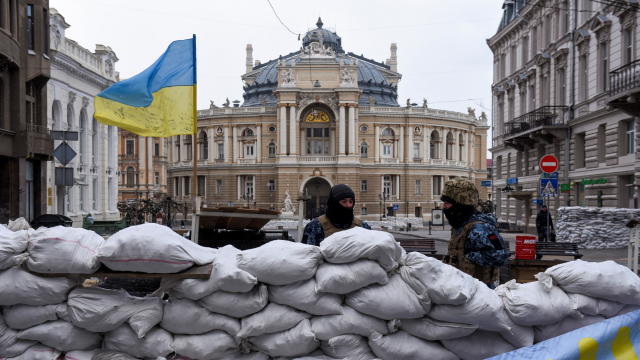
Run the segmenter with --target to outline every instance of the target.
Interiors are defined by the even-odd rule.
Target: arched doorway
[[[303,192],[309,199],[305,203],[305,218],[310,219],[324,214],[326,210],[328,197],[331,186],[325,179],[318,177],[311,179],[304,186]]]

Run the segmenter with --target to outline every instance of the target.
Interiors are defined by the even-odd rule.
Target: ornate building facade
[[[118,197],[119,201],[126,201],[132,199],[148,199],[161,196],[166,196],[167,192],[167,139],[161,138],[144,137],[129,132],[125,130],[119,129],[118,166],[120,183]]]
[[[584,206],[638,208],[638,191],[640,171],[637,135],[640,89],[638,46],[638,4],[628,1],[547,0],[520,0],[504,2],[504,14],[498,30],[487,42],[494,55],[493,104],[493,131],[492,148],[494,175],[494,195],[499,218],[512,224],[529,225],[529,231],[534,229],[539,180],[541,173],[538,163],[543,154],[554,154],[559,160],[559,196],[549,200],[550,209],[561,206]]]
[[[468,177],[477,183],[486,178],[486,116],[476,117],[472,108],[468,114],[428,108],[426,99],[421,107],[407,100],[407,107],[397,103],[397,87],[402,75],[397,70],[397,46],[392,44],[389,58],[384,64],[343,50],[340,36],[324,27],[318,19],[317,28],[308,32],[303,40],[301,49],[266,63],[253,62],[253,46],[247,45],[246,72],[242,77],[244,84],[244,102],[206,109],[198,111],[198,133],[195,140],[189,135],[172,137],[169,144],[169,191],[175,199],[189,205],[194,193],[209,207],[233,205],[281,210],[285,199],[290,195],[295,205],[304,200],[304,217],[309,218],[323,213],[330,187],[340,183],[349,184],[356,194],[356,214],[366,219],[377,219],[387,215],[428,218],[431,209],[438,205],[444,181],[453,177]],[[193,145],[199,147],[197,189],[191,187]]]
[[[117,128],[98,123],[93,117],[93,97],[119,79],[114,67],[118,59],[115,54],[108,46],[97,45],[94,53],[65,36],[65,31],[69,26],[62,15],[52,8],[50,16],[51,78],[48,84],[48,127],[53,130],[69,130],[78,132],[78,140],[67,142],[78,155],[66,166],[73,168],[74,173],[73,186],[62,187],[55,183],[55,168],[62,165],[56,160],[50,162],[47,168],[47,213],[66,214],[74,221],[74,226],[81,226],[83,217],[89,214],[96,220],[113,220],[121,218],[117,209]],[[56,140],[54,145],[58,146],[62,141]]]

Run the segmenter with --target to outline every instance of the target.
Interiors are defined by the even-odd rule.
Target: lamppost
[[[245,208],[250,208],[250,205],[254,198],[253,195],[254,194],[246,193],[240,196],[240,198],[241,200],[246,201],[246,205]]]
[[[380,199],[382,203],[382,207],[380,213],[380,220],[381,222],[383,217],[386,218],[386,201],[389,200],[390,196],[389,193],[383,192],[385,193],[379,194],[379,199]]]

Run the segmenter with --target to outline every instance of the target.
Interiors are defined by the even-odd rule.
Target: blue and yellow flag
[[[544,341],[534,345],[490,358],[489,360],[509,360],[513,359],[524,360],[639,360],[640,350],[640,310],[628,313],[593,324]]]
[[[128,79],[118,82],[100,93],[94,98],[95,110],[94,117],[102,123],[115,126],[143,136],[164,137],[183,134],[193,134],[196,127],[196,113],[195,109],[196,93],[196,77],[195,34],[192,39],[180,40],[172,42],[162,56],[152,65],[142,72]]]

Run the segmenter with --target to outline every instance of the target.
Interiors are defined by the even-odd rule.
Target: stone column
[[[375,162],[379,162],[380,160],[380,128],[377,126],[375,126],[375,135],[374,146]]]
[[[207,162],[210,163],[214,162],[214,148],[218,146],[216,144],[214,141],[214,132],[213,128],[208,128],[207,131],[208,151],[208,158]]]
[[[453,132],[453,136],[452,155],[452,160],[459,161],[458,141],[458,132],[459,131],[455,130]]]
[[[355,104],[351,104],[348,108],[348,128],[349,142],[348,140],[349,146],[349,152],[348,150],[349,155],[354,155],[355,153],[356,146],[355,145],[356,138],[355,133]]]
[[[412,158],[415,156],[419,156],[419,154],[413,154],[414,141],[413,140],[413,130],[412,126],[408,126],[408,141],[406,158],[406,162],[408,163],[412,162]]]
[[[344,104],[340,104],[339,108],[338,131],[338,151],[339,155],[345,155],[345,129],[346,131],[345,124],[345,113]]]
[[[404,144],[405,146],[404,137],[404,126],[400,126],[400,130],[399,132],[400,134],[399,139],[399,143],[398,147],[399,147],[397,156],[400,162],[401,161],[404,159]]]
[[[298,128],[297,113],[297,109],[295,105],[290,106],[289,122],[290,128],[289,132],[290,152],[291,155],[297,155],[297,141]]]
[[[441,140],[440,147],[440,158],[444,161],[446,161],[446,132],[444,128],[441,128],[439,131]]]
[[[224,126],[223,131],[223,136],[224,162],[229,162],[231,150],[229,144],[229,139],[228,141],[229,133],[229,128]]]
[[[261,125],[257,123],[256,130],[256,160],[257,164],[262,162],[261,151],[262,147],[261,130]]]
[[[238,141],[238,133],[237,135],[238,130],[237,127],[233,127],[232,132],[233,136],[232,138],[233,158],[233,163],[237,163],[238,161],[238,150],[239,146]]]
[[[423,131],[423,140],[424,148],[422,152],[423,156],[423,162],[428,162],[429,157],[430,141],[430,129],[424,126]]]
[[[278,147],[280,155],[287,155],[287,139],[286,137],[287,133],[286,129],[287,123],[287,111],[286,105],[282,104],[280,106],[280,116],[279,123],[280,121],[279,132],[279,142]]]

